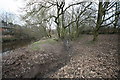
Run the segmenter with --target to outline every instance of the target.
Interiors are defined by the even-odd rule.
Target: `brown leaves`
[[[79,40],[79,42],[73,42],[73,50],[68,54],[63,51],[62,50],[61,46],[49,45],[47,44],[41,47],[45,49],[41,51],[30,51],[26,49],[18,49],[13,52],[11,52],[11,54],[7,56],[3,56],[3,77],[24,77],[22,76],[29,77],[31,76],[34,77],[36,73],[37,74],[41,74],[46,75],[44,73],[55,71],[55,73],[51,74],[49,74],[49,77],[58,78],[117,78],[118,74],[119,70],[120,72],[118,61],[117,47],[117,41],[116,36],[111,36],[115,38],[113,38],[111,41],[111,37],[110,35],[108,36],[104,35],[103,37],[103,35],[99,37],[101,39],[95,44],[90,44],[86,43],[87,40],[91,40],[91,38],[90,36],[83,39]],[[68,60],[67,64],[65,65],[66,62],[64,61]],[[69,60],[69,55],[70,55],[71,59]],[[64,66],[62,67],[60,66],[64,64]],[[70,54],[72,54],[74,55],[71,55]],[[59,66],[59,70],[58,68]],[[33,75],[32,73],[33,71]],[[45,77],[47,76],[43,76]]]
[[[117,57],[116,50],[117,52],[116,44],[115,42],[111,42],[114,40],[110,40],[110,36],[110,35],[103,38],[103,36],[100,36],[100,39],[104,39],[104,41],[102,41],[102,40],[98,42],[94,45],[93,44],[87,45],[89,44],[85,45],[86,44],[82,41],[78,42],[74,47],[75,49],[74,55],[76,53],[78,53],[77,55],[72,58],[71,59],[69,63],[65,66],[60,69],[54,74],[53,73],[53,77],[62,78],[116,78],[118,74],[119,68]],[[116,37],[115,35],[114,37]],[[79,43],[81,44],[78,44]]]

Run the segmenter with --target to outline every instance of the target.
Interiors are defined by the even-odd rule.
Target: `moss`
[[[33,50],[41,50],[41,45],[44,44],[53,44],[57,43],[57,41],[51,38],[51,39],[42,40],[35,42],[34,43],[30,45],[30,48]]]
[[[92,40],[91,41],[87,41],[86,40],[85,45],[91,45],[89,46],[96,44],[96,42]]]

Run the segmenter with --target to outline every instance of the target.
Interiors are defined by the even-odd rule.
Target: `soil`
[[[92,35],[84,35],[84,37],[82,37],[78,40],[73,42],[70,42],[70,46],[68,50],[69,51],[65,50],[64,46],[62,42],[59,42],[55,44],[42,44],[41,46],[43,50],[39,50],[35,51],[29,50],[29,46],[27,47],[20,48],[3,55],[3,64],[2,69],[3,67],[2,76],[4,78],[120,78],[120,68],[119,57],[120,59],[119,50],[119,45],[118,41],[119,35],[100,35],[98,41],[96,42],[92,42]]]

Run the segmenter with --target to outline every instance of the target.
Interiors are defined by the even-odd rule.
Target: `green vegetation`
[[[56,44],[58,42],[54,39],[52,38],[50,39],[42,40],[35,42],[34,43],[30,45],[30,49],[35,50],[41,50],[41,45],[46,44]]]

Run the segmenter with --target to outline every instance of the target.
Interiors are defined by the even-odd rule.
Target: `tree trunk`
[[[66,34],[65,31],[66,27],[65,29],[64,22],[64,13],[63,9],[65,5],[65,2],[63,0],[61,8],[62,18],[62,34],[61,32],[62,36],[61,35],[62,39],[64,39]]]
[[[57,32],[59,39],[61,37],[60,33],[60,29],[59,24],[57,28]]]
[[[60,23],[59,17],[59,13],[60,11],[58,3],[57,4],[57,18],[56,18],[57,30],[58,38],[60,38],[61,37],[60,32],[60,27],[59,23]]]
[[[97,41],[98,35],[99,35],[99,31],[102,21],[103,12],[102,7],[102,2],[99,2],[98,11],[97,23],[95,29],[94,30],[93,37],[93,41]]]
[[[79,36],[79,20],[77,20],[76,25],[76,38],[80,37]]]
[[[48,37],[48,34],[45,26],[42,26],[44,30],[45,34],[45,37]]]
[[[98,34],[99,34],[97,30],[95,30],[94,33],[93,37],[93,41],[97,41],[98,39]]]

